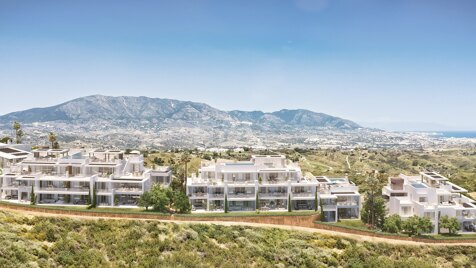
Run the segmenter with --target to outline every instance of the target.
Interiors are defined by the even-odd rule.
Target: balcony
[[[264,185],[272,185],[283,184],[287,184],[287,182],[284,178],[283,180],[263,180],[261,184]]]
[[[228,196],[230,198],[255,198],[255,194],[253,193],[229,193]]]
[[[141,193],[142,191],[142,189],[138,187],[121,187],[116,189],[116,192],[123,193]]]
[[[224,193],[210,193],[209,196],[209,198],[224,198]]]
[[[190,197],[193,198],[200,198],[202,199],[207,198],[207,193],[202,192],[198,192],[196,193],[191,193]]]
[[[265,193],[259,193],[259,197],[270,198],[279,198],[288,197],[288,194],[285,192],[269,192]]]
[[[335,205],[322,205],[323,210],[326,211],[333,211],[337,210],[337,206]]]
[[[462,211],[461,213],[457,213],[457,217],[460,219],[476,219],[476,211]]]
[[[42,187],[37,189],[38,192],[87,192],[90,190],[89,187],[73,187],[69,188],[57,187]]]
[[[9,183],[11,184],[6,184],[1,187],[3,188],[16,188],[20,186],[19,183]]]
[[[357,206],[360,204],[356,201],[338,201],[337,204],[337,206]]]
[[[96,189],[97,193],[112,193],[112,189],[102,188],[98,188]]]
[[[315,198],[315,194],[311,192],[297,192],[292,194],[292,197],[301,198],[303,197],[308,198]]]

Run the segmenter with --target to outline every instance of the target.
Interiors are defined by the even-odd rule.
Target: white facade
[[[322,212],[321,220],[328,222],[335,222],[342,219],[360,219],[361,197],[358,186],[357,186],[346,178],[338,178],[316,177],[318,185],[319,200]]]
[[[418,176],[407,176],[402,174],[398,177],[389,178],[389,184],[383,188],[383,195],[389,200],[388,205],[389,215],[398,214],[404,219],[414,216],[427,217],[432,221],[434,228],[433,233],[438,233],[438,227],[439,217],[443,216],[456,217],[461,225],[461,232],[472,232],[476,231],[475,227],[476,221],[476,208],[475,201],[461,194],[468,191],[450,182],[449,179],[435,172],[423,172]]]
[[[144,168],[144,160],[142,155],[125,155],[123,151],[103,150],[97,150],[89,152],[81,151],[71,152],[67,149],[42,149],[34,151],[28,158],[17,164],[5,169],[0,182],[1,190],[0,199],[16,202],[30,202],[30,194],[33,187],[38,204],[61,204],[82,205],[86,204],[88,196],[95,188],[97,196],[97,203],[101,206],[116,206],[120,205],[135,206],[140,195],[155,183],[160,183],[166,185],[170,184],[172,173],[169,167],[163,167],[153,170]]]
[[[317,177],[307,178],[303,177],[300,167],[279,154],[270,156],[253,156],[250,161],[240,162],[216,163],[202,166],[198,177],[193,176],[187,179],[187,193],[195,211],[224,211],[225,193],[227,197],[229,211],[254,211],[258,208],[263,211],[287,211],[290,199],[292,210],[315,210],[319,203],[319,199],[326,204],[322,207],[327,214],[332,214],[331,220],[336,221],[339,217],[346,218],[359,218],[360,212],[360,195],[357,187],[345,179],[329,179],[325,177]]]
[[[269,156],[252,156],[251,161],[218,163],[202,166],[199,177],[193,176],[187,179],[187,192],[194,210],[219,211],[224,211],[225,193],[227,197],[229,211],[256,211],[258,198],[259,208],[264,211],[270,210],[287,211],[289,198],[291,199],[291,209],[296,210],[314,210],[317,181],[312,179],[303,178],[299,166],[294,164],[281,155],[273,155]]]

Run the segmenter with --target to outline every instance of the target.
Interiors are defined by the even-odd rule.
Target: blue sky
[[[121,0],[83,1],[30,1],[0,0],[0,92],[9,99],[0,103],[0,114],[35,107],[49,106],[78,97],[95,94],[161,97],[204,102],[224,110],[236,109],[273,111],[285,108],[303,108],[347,118],[368,126],[390,128],[476,130],[476,0],[261,0],[221,0],[125,1]]]

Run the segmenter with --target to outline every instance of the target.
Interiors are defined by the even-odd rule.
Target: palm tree
[[[191,161],[191,157],[189,153],[188,152],[184,152],[186,153],[182,154],[180,161],[184,164],[184,169],[183,184],[185,188],[186,182],[186,181],[188,174],[188,166],[187,164]]]
[[[51,148],[53,149],[54,148],[54,144],[57,140],[57,136],[52,132],[51,131],[48,135],[48,140],[51,144]]]
[[[17,144],[20,144],[21,142],[21,140],[24,134],[24,132],[22,131],[20,123],[16,121],[15,120],[12,126],[12,127],[15,131],[16,141]]]

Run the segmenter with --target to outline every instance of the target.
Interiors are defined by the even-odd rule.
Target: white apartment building
[[[450,217],[456,217],[460,223],[462,233],[476,231],[476,202],[462,194],[467,192],[467,190],[450,182],[449,179],[435,172],[423,172],[418,176],[407,176],[402,174],[397,177],[393,177],[389,178],[388,185],[383,188],[383,195],[389,200],[388,205],[389,214],[399,214],[404,220],[415,215],[429,218],[432,222],[434,226],[434,233],[438,233],[438,228],[439,218],[446,215]]]
[[[229,211],[254,211],[258,208],[263,211],[287,211],[289,199],[292,210],[316,210],[316,203],[319,207],[319,199],[326,204],[323,207],[329,221],[335,221],[339,218],[359,218],[360,212],[360,195],[357,187],[345,179],[329,179],[325,177],[317,177],[307,178],[303,177],[299,166],[286,159],[285,156],[279,155],[261,156],[252,156],[251,161],[239,162],[216,163],[202,166],[198,177],[194,176],[187,179],[187,193],[191,202],[193,211],[224,211],[225,193],[227,197]]]
[[[342,219],[360,219],[361,197],[358,186],[357,186],[347,178],[338,178],[316,177],[318,184],[319,204],[322,211],[321,220],[327,222],[336,222]]]
[[[317,180],[303,178],[299,166],[294,164],[281,155],[271,155],[265,156],[255,155],[250,161],[218,163],[201,166],[199,177],[193,176],[187,179],[187,193],[191,202],[193,210],[218,211],[224,211],[225,193],[227,197],[229,211],[255,211],[257,207],[257,199],[259,208],[264,211],[269,210],[288,211],[288,199],[291,198],[291,205],[293,210],[313,210],[314,208]]]
[[[167,167],[162,167],[152,170],[144,168],[144,156],[137,154],[125,155],[124,151],[114,150],[96,150],[88,152],[82,150],[73,152],[68,149],[40,149],[34,151],[23,161],[5,169],[0,182],[0,199],[15,202],[22,202],[29,203],[32,186],[37,197],[37,204],[83,205],[87,203],[88,195],[92,194],[95,189],[97,196],[97,205],[102,206],[136,206],[138,199],[143,192],[148,190],[155,183],[170,185],[172,174],[171,169]]]

